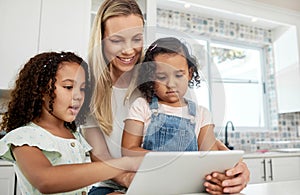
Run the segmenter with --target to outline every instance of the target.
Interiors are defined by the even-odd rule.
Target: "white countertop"
[[[243,195],[293,195],[300,194],[300,180],[296,180],[292,181],[272,182],[266,183],[254,184],[250,184],[240,193]]]
[[[274,182],[255,184],[250,184],[240,193],[234,195],[295,195],[300,194],[300,180],[296,180],[292,181],[278,182]],[[187,195],[207,195],[207,193],[194,193],[192,194],[184,194]]]
[[[265,158],[282,157],[283,157],[300,156],[300,152],[281,152],[272,151],[263,153],[259,152],[255,152],[245,153],[243,156],[244,159],[253,158]]]

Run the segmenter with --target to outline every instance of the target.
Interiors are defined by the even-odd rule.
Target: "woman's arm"
[[[125,172],[137,170],[142,158],[134,157],[124,157],[120,159],[116,159],[100,162],[77,164],[69,164],[53,166],[40,149],[28,145],[13,147],[13,154],[20,169],[29,182],[42,193],[54,193],[65,192],[75,190],[92,184],[101,181],[115,177]]]
[[[140,121],[129,119],[128,118],[125,122],[125,123],[122,140],[122,155],[125,156],[144,156],[150,150],[146,150],[141,147],[143,138],[143,135],[144,123]]]
[[[94,127],[90,128],[82,128],[82,133],[85,138],[90,145],[92,146],[92,150],[90,152],[91,160],[94,162],[98,161],[102,161],[110,159],[112,159],[112,158],[109,151],[103,134],[99,127]]]

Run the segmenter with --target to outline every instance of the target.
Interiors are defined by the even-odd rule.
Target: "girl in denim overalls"
[[[208,110],[192,101],[185,98],[184,97],[189,86],[199,86],[200,82],[200,78],[198,73],[196,60],[190,55],[187,47],[176,38],[169,37],[159,39],[152,44],[146,52],[144,61],[139,70],[138,81],[137,85],[144,97],[137,98],[130,108],[128,116],[125,121],[125,127],[122,144],[123,148],[123,155],[137,155],[144,154],[150,150],[159,151],[187,151],[210,150],[218,150],[218,143],[214,135],[211,115]]]

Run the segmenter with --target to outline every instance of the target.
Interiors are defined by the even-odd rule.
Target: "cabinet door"
[[[7,195],[12,195],[14,194],[15,176],[14,170],[12,166],[0,166],[0,190],[0,194]]]
[[[72,51],[84,58],[87,56],[88,46],[89,33],[90,29],[90,20],[91,0],[43,0],[41,12],[41,28],[40,33],[39,52],[50,51]]]
[[[262,158],[255,158],[251,159],[244,159],[244,161],[247,165],[249,169],[250,173],[250,182],[248,183],[259,183],[266,182],[267,180],[267,175],[265,167],[266,163],[266,159]]]
[[[0,22],[1,26],[0,35],[0,58],[1,60],[0,65],[1,69],[0,74],[0,89],[6,89],[12,87],[16,75],[21,65],[22,65],[31,57],[37,53],[38,40],[39,36],[40,8],[41,4],[41,0],[0,0]]]
[[[278,112],[281,113],[296,112],[300,111],[300,76],[299,46],[298,36],[296,27],[290,27],[284,32],[282,32],[281,36],[276,39],[274,43],[274,51],[275,65],[276,75],[275,73],[277,95],[278,101]]]
[[[273,161],[271,163],[273,175],[273,181],[283,181],[300,179],[300,157],[282,157],[278,158],[274,158],[270,159]]]

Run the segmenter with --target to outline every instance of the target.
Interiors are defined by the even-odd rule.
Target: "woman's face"
[[[132,70],[134,66],[138,61],[140,57],[142,52],[143,42],[143,20],[137,15],[132,14],[128,16],[120,16],[109,18],[105,23],[104,28],[104,35],[103,39],[104,47],[103,49],[106,59],[111,62],[112,66],[110,67],[112,72],[116,75],[120,75],[125,72]]]

